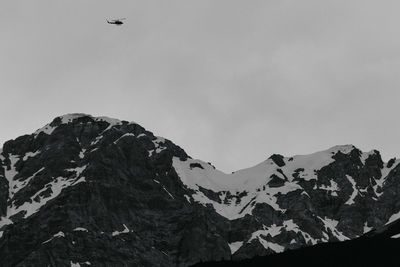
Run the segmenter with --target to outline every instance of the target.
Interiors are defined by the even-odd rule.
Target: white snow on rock
[[[280,234],[283,227],[284,226],[278,226],[274,224],[270,225],[272,226],[266,227],[264,224],[263,228],[265,229],[261,230],[258,230],[252,233],[252,235],[248,242],[249,242],[254,239],[255,239],[261,235],[266,236],[274,237]]]
[[[31,197],[31,203],[27,202],[20,206],[15,206],[14,201],[7,214],[8,218],[9,217],[22,211],[26,211],[24,218],[26,218],[37,212],[37,211],[49,201],[59,195],[63,189],[69,186],[76,181],[73,179],[69,179],[61,177],[57,177],[56,179],[49,183],[45,185],[43,189],[39,190],[36,194]],[[40,196],[38,202],[33,200],[43,192],[47,190],[50,187],[52,192],[50,196],[44,197],[46,196]]]
[[[189,204],[190,202],[191,204],[190,197],[185,194],[184,196]]]
[[[171,193],[163,186],[163,190],[173,199],[175,199]]]
[[[284,247],[280,245],[266,240],[259,236],[257,238],[259,242],[263,245],[265,249],[270,249],[277,253],[280,253],[284,251],[285,249]]]
[[[135,137],[136,136],[132,133],[127,133],[123,135],[113,142],[115,144],[117,144],[117,142],[126,137],[133,136],[131,137]]]
[[[62,123],[63,124],[67,124],[71,122],[75,119],[88,116],[91,117],[91,115],[82,113],[70,113],[72,114],[67,114],[57,117],[61,119]]]
[[[278,253],[283,252],[285,248],[282,246],[278,244],[268,241],[263,238],[263,236],[265,237],[269,236],[272,237],[276,236],[280,234],[283,227],[284,226],[277,226],[274,224],[268,227],[264,226],[262,227],[265,229],[253,232],[251,238],[246,242],[249,243],[253,240],[257,239],[266,249],[270,248],[272,250]]]
[[[382,192],[377,193],[378,189],[382,188],[384,184],[386,181],[387,177],[392,170],[397,167],[400,163],[400,159],[397,159],[392,165],[391,167],[387,167],[387,163],[384,163],[384,166],[381,171],[381,179],[376,180],[375,179],[376,183],[373,187],[375,194],[379,197],[384,193]]]
[[[19,187],[19,183],[18,181],[14,181],[14,178],[17,174],[17,172],[15,168],[15,164],[19,161],[20,157],[18,155],[14,155],[10,154],[9,157],[11,164],[10,163],[10,168],[5,168],[5,177],[7,180],[9,184],[9,198],[10,200],[13,196],[15,191],[15,189]]]
[[[74,168],[66,169],[66,170],[71,172],[75,172],[75,177],[79,177],[82,173],[87,167],[87,165],[85,165],[83,166]]]
[[[281,167],[283,171],[289,179],[293,179],[292,175],[297,169],[301,168],[305,170],[299,172],[299,177],[307,180],[317,179],[316,172],[317,171],[335,161],[332,157],[339,152],[346,154],[350,153],[355,147],[352,145],[341,145],[339,146],[335,146],[327,150],[316,152],[312,154],[306,155],[298,155],[288,158],[286,157],[284,158],[285,166]]]
[[[399,219],[400,219],[400,211],[392,215],[386,223],[385,225],[389,224]]]
[[[81,227],[76,227],[78,228],[73,229],[73,231],[80,231],[87,232],[89,231],[85,228]]]
[[[233,255],[243,244],[243,242],[241,241],[236,241],[238,242],[228,243],[228,244],[231,251],[231,255]]]
[[[335,220],[326,217],[324,218],[318,217],[324,224],[324,226],[326,230],[330,230],[333,235],[340,241],[350,240],[349,239],[349,238],[344,235],[336,229],[337,226],[339,222]]]
[[[7,208],[7,212],[6,216],[0,218],[0,228],[5,225],[14,223],[10,219],[10,217],[20,212],[24,212],[24,218],[26,218],[37,212],[37,211],[49,201],[57,197],[61,193],[63,189],[68,187],[73,186],[81,182],[85,182],[85,178],[80,176],[82,172],[87,166],[82,167],[78,167],[74,169],[69,169],[69,171],[75,171],[76,175],[72,178],[57,177],[52,181],[48,183],[40,190],[33,195],[30,200],[26,202],[19,206],[16,206],[14,200],[9,204]],[[35,173],[35,174],[24,181],[14,181],[13,179],[16,173],[13,167],[6,173],[6,177],[10,184],[13,189],[9,191],[9,200],[11,200],[14,193],[21,189],[38,173],[44,169],[44,167]],[[17,157],[11,155],[10,158],[13,166],[17,161]],[[50,195],[46,196],[40,195],[45,191],[49,189],[50,187]]]
[[[55,238],[65,237],[65,234],[61,231],[53,235],[53,237],[41,243],[43,244],[47,243],[51,241]]]
[[[390,172],[391,171],[400,164],[400,159],[396,159],[390,168],[388,166],[387,168],[387,163],[384,163],[384,166],[382,170],[381,169],[382,178],[386,178]]]
[[[363,228],[363,233],[366,233],[372,230],[373,228],[368,226],[366,221]]]
[[[24,155],[23,160],[24,161],[26,161],[29,157],[33,157],[41,153],[42,152],[38,150],[38,151],[33,152],[29,152]]]
[[[103,132],[107,131],[108,130],[114,126],[118,125],[122,125],[122,121],[117,119],[111,118],[104,116],[98,117],[94,117],[90,116],[96,121],[104,121],[108,123],[109,123],[109,125]],[[130,122],[130,124],[137,124],[134,122]]]
[[[66,114],[62,116],[56,117],[61,119],[61,123],[63,124],[67,124],[73,121],[74,119],[79,118],[85,116],[91,116],[86,114],[80,113],[74,113],[72,114]],[[38,129],[34,134],[36,136],[40,133],[42,132],[48,135],[49,135],[53,134],[51,133],[57,128],[49,125],[51,124],[47,124],[42,128]]]
[[[318,152],[308,155],[300,155],[289,158],[284,158],[285,166],[279,168],[270,158],[255,166],[237,171],[231,174],[227,174],[215,169],[210,165],[200,160],[189,159],[186,161],[181,161],[175,157],[173,161],[173,166],[180,176],[182,182],[190,188],[196,189],[196,185],[215,191],[251,191],[265,185],[270,179],[269,177],[273,174],[283,178],[281,173],[276,170],[281,169],[289,180],[293,180],[293,175],[294,171],[300,168],[304,168],[304,171],[299,171],[299,176],[305,180],[316,179],[315,172],[335,160],[331,157],[338,152],[349,153],[355,146],[345,145],[347,146],[337,146],[324,151]],[[189,168],[192,163],[200,164],[203,168]]]
[[[103,131],[107,131],[114,126],[123,124],[122,123],[122,121],[117,119],[111,118],[104,116],[95,117],[91,115],[82,113],[73,113],[71,114],[66,114],[58,117],[56,117],[61,119],[61,124],[66,124],[70,123],[74,120],[83,117],[89,117],[96,121],[104,121],[108,123],[110,125]],[[50,126],[50,124],[48,124],[34,132],[35,137],[36,136],[40,133],[42,132],[48,135],[51,135],[53,131],[54,131],[56,127]],[[131,124],[137,124],[134,122],[128,122]]]
[[[124,229],[125,230],[120,231],[116,231],[112,232],[112,236],[115,236],[126,233],[129,233],[130,231],[126,225],[124,224],[123,223]]]
[[[399,238],[400,238],[400,233],[392,236],[390,237],[396,239]]]
[[[268,178],[276,171],[276,166],[269,164],[273,161],[268,160],[256,166],[229,174],[224,173],[214,168],[209,164],[199,160],[188,159],[182,162],[178,157],[173,157],[173,167],[178,174],[182,182],[189,188],[196,192],[191,196],[195,201],[204,205],[211,204],[219,214],[231,220],[239,218],[251,213],[255,203],[266,203],[276,210],[283,212],[286,210],[280,208],[277,202],[276,194],[286,194],[292,191],[302,189],[296,182],[285,182],[283,186],[279,187],[270,187],[266,184],[272,178]],[[210,199],[202,192],[200,187],[220,193],[220,202],[215,201]],[[231,198],[227,198],[227,192],[231,194]],[[240,197],[237,196],[241,193],[246,193]]]
[[[179,175],[183,183],[190,188],[195,190],[199,186],[215,191],[213,192],[224,191],[238,192],[247,191],[251,191],[263,186],[271,179],[268,177],[275,173],[275,167],[270,167],[269,163],[273,161],[269,160],[250,168],[245,169],[229,174],[224,173],[214,168],[210,165],[200,160],[187,159],[186,161],[181,161],[178,157],[173,157],[173,166]],[[203,168],[195,167],[190,167],[191,164],[199,164]]]
[[[339,188],[337,183],[334,180],[330,180],[330,185],[328,186],[322,185],[317,188],[320,189],[325,190],[329,192],[331,192],[329,193],[333,196],[338,196],[337,192],[340,191],[340,188]],[[315,185],[315,189],[317,189],[316,187]]]
[[[366,152],[361,154],[360,159],[363,164],[364,166],[365,164],[365,163],[369,156],[373,155],[377,152],[374,150],[370,150],[372,151]]]
[[[37,171],[31,176],[23,180],[13,180],[13,184],[11,188],[10,186],[10,194],[11,198],[19,191],[25,187],[38,173],[42,172],[45,168],[43,166],[41,169]]]
[[[346,176],[348,180],[351,184],[353,189],[352,195],[350,197],[345,203],[345,205],[351,205],[355,203],[354,200],[358,194],[359,192],[357,188],[356,183],[353,178],[354,177],[348,176],[350,175],[346,175]]]
[[[154,152],[156,153],[160,153],[162,151],[166,149],[166,147],[162,145],[166,140],[164,138],[157,136],[156,137],[153,141],[152,139],[152,141],[154,145],[155,148],[151,150],[148,151],[150,157],[152,156]]]
[[[79,158],[82,159],[84,158],[84,155],[86,151],[86,149],[82,149],[79,154]]]
[[[292,231],[296,233],[300,233],[303,237],[306,242],[306,244],[316,245],[318,242],[319,241],[313,238],[306,232],[302,231],[298,225],[291,219],[289,220],[288,220],[283,223],[283,227],[284,227],[286,231]]]
[[[272,243],[264,239],[264,237],[269,237],[273,238],[281,233],[283,229],[289,232],[291,231],[296,233],[300,233],[303,237],[307,245],[315,245],[319,241],[313,238],[307,233],[301,230],[299,226],[291,219],[286,221],[281,225],[272,224],[272,225],[267,227],[264,225],[262,230],[258,230],[253,232],[250,238],[247,242],[248,243],[257,238],[261,244],[266,248],[270,248],[276,252],[282,252],[284,249],[284,247],[276,243]]]
[[[92,141],[90,145],[92,146],[98,143],[103,137],[103,135],[100,135],[98,136]],[[97,147],[95,150],[98,149]],[[93,149],[92,152],[94,151]]]
[[[50,126],[50,124],[48,124],[43,127],[35,131],[34,134],[36,136],[40,134],[42,132],[48,135],[51,135],[54,130],[57,127]]]
[[[89,261],[83,262],[78,263],[80,262],[73,263],[75,262],[71,261],[70,262],[70,266],[73,267],[81,267],[81,263],[83,265],[91,265],[91,263]]]

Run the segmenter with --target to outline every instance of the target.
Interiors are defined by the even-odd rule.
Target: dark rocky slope
[[[125,266],[187,266],[202,261],[237,260],[299,248],[325,242],[340,241],[357,238],[372,229],[382,229],[386,223],[400,217],[400,160],[383,163],[378,150],[364,153],[353,146],[340,146],[306,156],[285,157],[275,154],[259,165],[228,175],[218,171],[210,164],[192,159],[179,147],[164,138],[157,137],[137,124],[105,118],[97,118],[82,114],[71,114],[56,118],[50,124],[30,135],[25,135],[5,143],[0,155],[0,266]]]
[[[205,266],[209,267],[236,266],[267,266],[271,267],[308,266],[317,266],[338,267],[347,266],[358,267],[379,266],[396,267],[400,265],[399,260],[398,253],[400,246],[400,221],[398,220],[378,231],[372,231],[356,239],[340,242],[321,243],[314,246],[307,247],[294,250],[289,250],[282,253],[277,253],[264,256],[257,256],[250,259],[235,261],[228,260],[196,263],[193,267],[200,267]]]

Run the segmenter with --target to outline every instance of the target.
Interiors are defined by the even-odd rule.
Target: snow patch
[[[117,119],[111,118],[105,116],[102,116],[98,117],[91,117],[96,121],[103,121],[109,123],[109,125],[103,132],[107,131],[108,130],[114,126],[118,125],[122,125],[122,121]],[[130,124],[137,124],[134,122],[130,122]]]
[[[14,181],[14,178],[18,173],[15,168],[15,164],[19,161],[19,156],[10,154],[9,156],[10,162],[10,168],[5,168],[5,178],[7,179],[9,186],[9,198],[10,200],[13,196],[15,191],[15,187],[17,188],[20,186],[18,181]]]
[[[35,137],[41,133],[43,132],[44,133],[48,135],[51,135],[53,131],[54,131],[56,127],[50,126],[50,124],[46,124],[45,126],[37,130],[33,133],[35,136]]]
[[[353,189],[353,192],[349,199],[345,202],[345,205],[351,205],[355,203],[354,200],[358,194],[359,193],[357,187],[356,188],[356,183],[353,178],[354,177],[352,177],[348,175],[346,175],[346,176],[348,180],[352,185]]]
[[[285,248],[282,246],[278,244],[271,242],[267,241],[260,237],[257,237],[258,241],[263,245],[265,249],[270,249],[277,253],[279,253],[283,252]]]
[[[82,159],[84,158],[84,155],[86,151],[86,149],[82,149],[79,154],[79,158]]]
[[[87,167],[87,165],[85,165],[83,166],[74,168],[66,169],[67,171],[71,172],[75,172],[75,177],[79,177],[82,173]]]
[[[103,137],[103,135],[100,135],[96,137],[90,144],[92,146],[97,144]],[[94,151],[93,149],[92,152]],[[98,149],[97,147],[96,149]]]
[[[53,237],[41,243],[43,244],[47,243],[51,241],[55,238],[65,237],[65,234],[61,231],[53,235]]]
[[[296,233],[300,233],[303,237],[307,245],[308,244],[314,245],[318,243],[318,241],[310,236],[309,234],[301,230],[299,226],[291,219],[289,220],[288,220],[283,223],[283,226],[287,232],[291,231]]]
[[[175,199],[171,193],[163,186],[163,190],[166,191],[169,196],[173,199]]]
[[[129,233],[130,231],[126,225],[124,224],[123,223],[124,229],[125,230],[120,231],[116,231],[112,232],[112,236],[115,236],[126,233]]]
[[[400,219],[400,211],[392,215],[386,223],[385,225],[389,224],[399,219]]]
[[[155,148],[151,150],[148,151],[150,157],[152,156],[154,152],[156,153],[160,153],[162,151],[166,149],[166,147],[161,145],[164,143],[165,143],[166,140],[164,138],[156,136],[157,137],[153,140],[152,141],[154,145]]]
[[[189,196],[185,195],[183,196],[186,198],[187,202],[191,203],[190,198]]]
[[[348,240],[350,239],[343,234],[344,233],[339,232],[336,228],[339,222],[335,220],[325,217],[324,219],[320,217],[318,217],[324,224],[325,229],[327,230],[329,229],[336,238],[338,238],[339,241],[343,241]]]
[[[283,227],[284,226],[277,226],[276,224],[272,224],[270,227],[263,226],[264,229],[262,230],[258,230],[252,233],[252,235],[248,242],[262,235],[265,236],[266,236],[274,237],[280,234]]]
[[[24,155],[23,160],[24,161],[26,161],[29,157],[33,157],[41,153],[42,152],[38,150],[38,151],[33,152],[29,152]]]
[[[241,241],[236,241],[238,242],[228,243],[228,244],[230,248],[231,252],[231,256],[232,255],[243,245],[243,242]]]
[[[264,224],[263,227],[265,229],[253,232],[251,238],[246,242],[249,243],[253,240],[257,239],[264,247],[264,248],[268,249],[268,248],[278,253],[284,251],[284,247],[272,242],[270,242],[264,239],[263,236],[267,237],[268,236],[272,237],[276,236],[280,234],[283,227],[284,226],[278,226],[274,224],[268,227],[267,228]]]
[[[81,264],[87,265],[91,265],[92,264],[88,261],[79,263],[80,262],[75,263],[71,261],[70,262],[70,266],[73,267],[81,267]]]
[[[85,228],[81,227],[76,227],[78,228],[73,229],[73,231],[82,231],[87,232],[89,231]]]
[[[322,185],[318,187],[318,189],[329,191],[332,196],[338,196],[337,192],[340,190],[337,183],[335,181],[331,180],[330,181],[330,185],[328,186]]]
[[[363,165],[365,165],[366,160],[370,157],[368,156],[370,156],[375,154],[375,150],[370,150],[372,151],[366,152],[361,154],[360,159]]]
[[[399,238],[400,238],[400,233],[392,236],[390,237],[396,239]]]
[[[366,221],[364,224],[363,231],[363,233],[366,233],[372,230],[373,228],[368,226]]]
[[[136,136],[132,133],[127,133],[123,135],[113,142],[114,144],[118,144],[116,143],[122,139],[122,138],[130,136],[134,137]]]

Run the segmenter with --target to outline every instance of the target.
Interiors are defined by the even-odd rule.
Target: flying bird
[[[112,24],[119,26],[123,24],[122,20],[124,20],[127,18],[123,18],[119,19],[114,19],[109,21],[108,19],[107,22],[107,23]]]

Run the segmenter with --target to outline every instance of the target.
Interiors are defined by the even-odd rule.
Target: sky
[[[400,1],[338,0],[291,0],[238,1],[234,0],[148,0],[138,1],[68,0],[14,0],[2,2],[0,10],[0,144],[24,134],[28,134],[50,122],[54,117],[69,113],[87,113],[96,116],[105,116],[136,122],[155,134],[169,139],[183,148],[190,156],[211,162],[219,169],[228,172],[252,166],[266,159],[273,153],[285,155],[307,154],[341,144],[352,144],[364,151],[378,149],[385,160],[400,155],[400,125],[398,121],[400,92]],[[126,18],[122,26],[108,25],[105,19]]]

